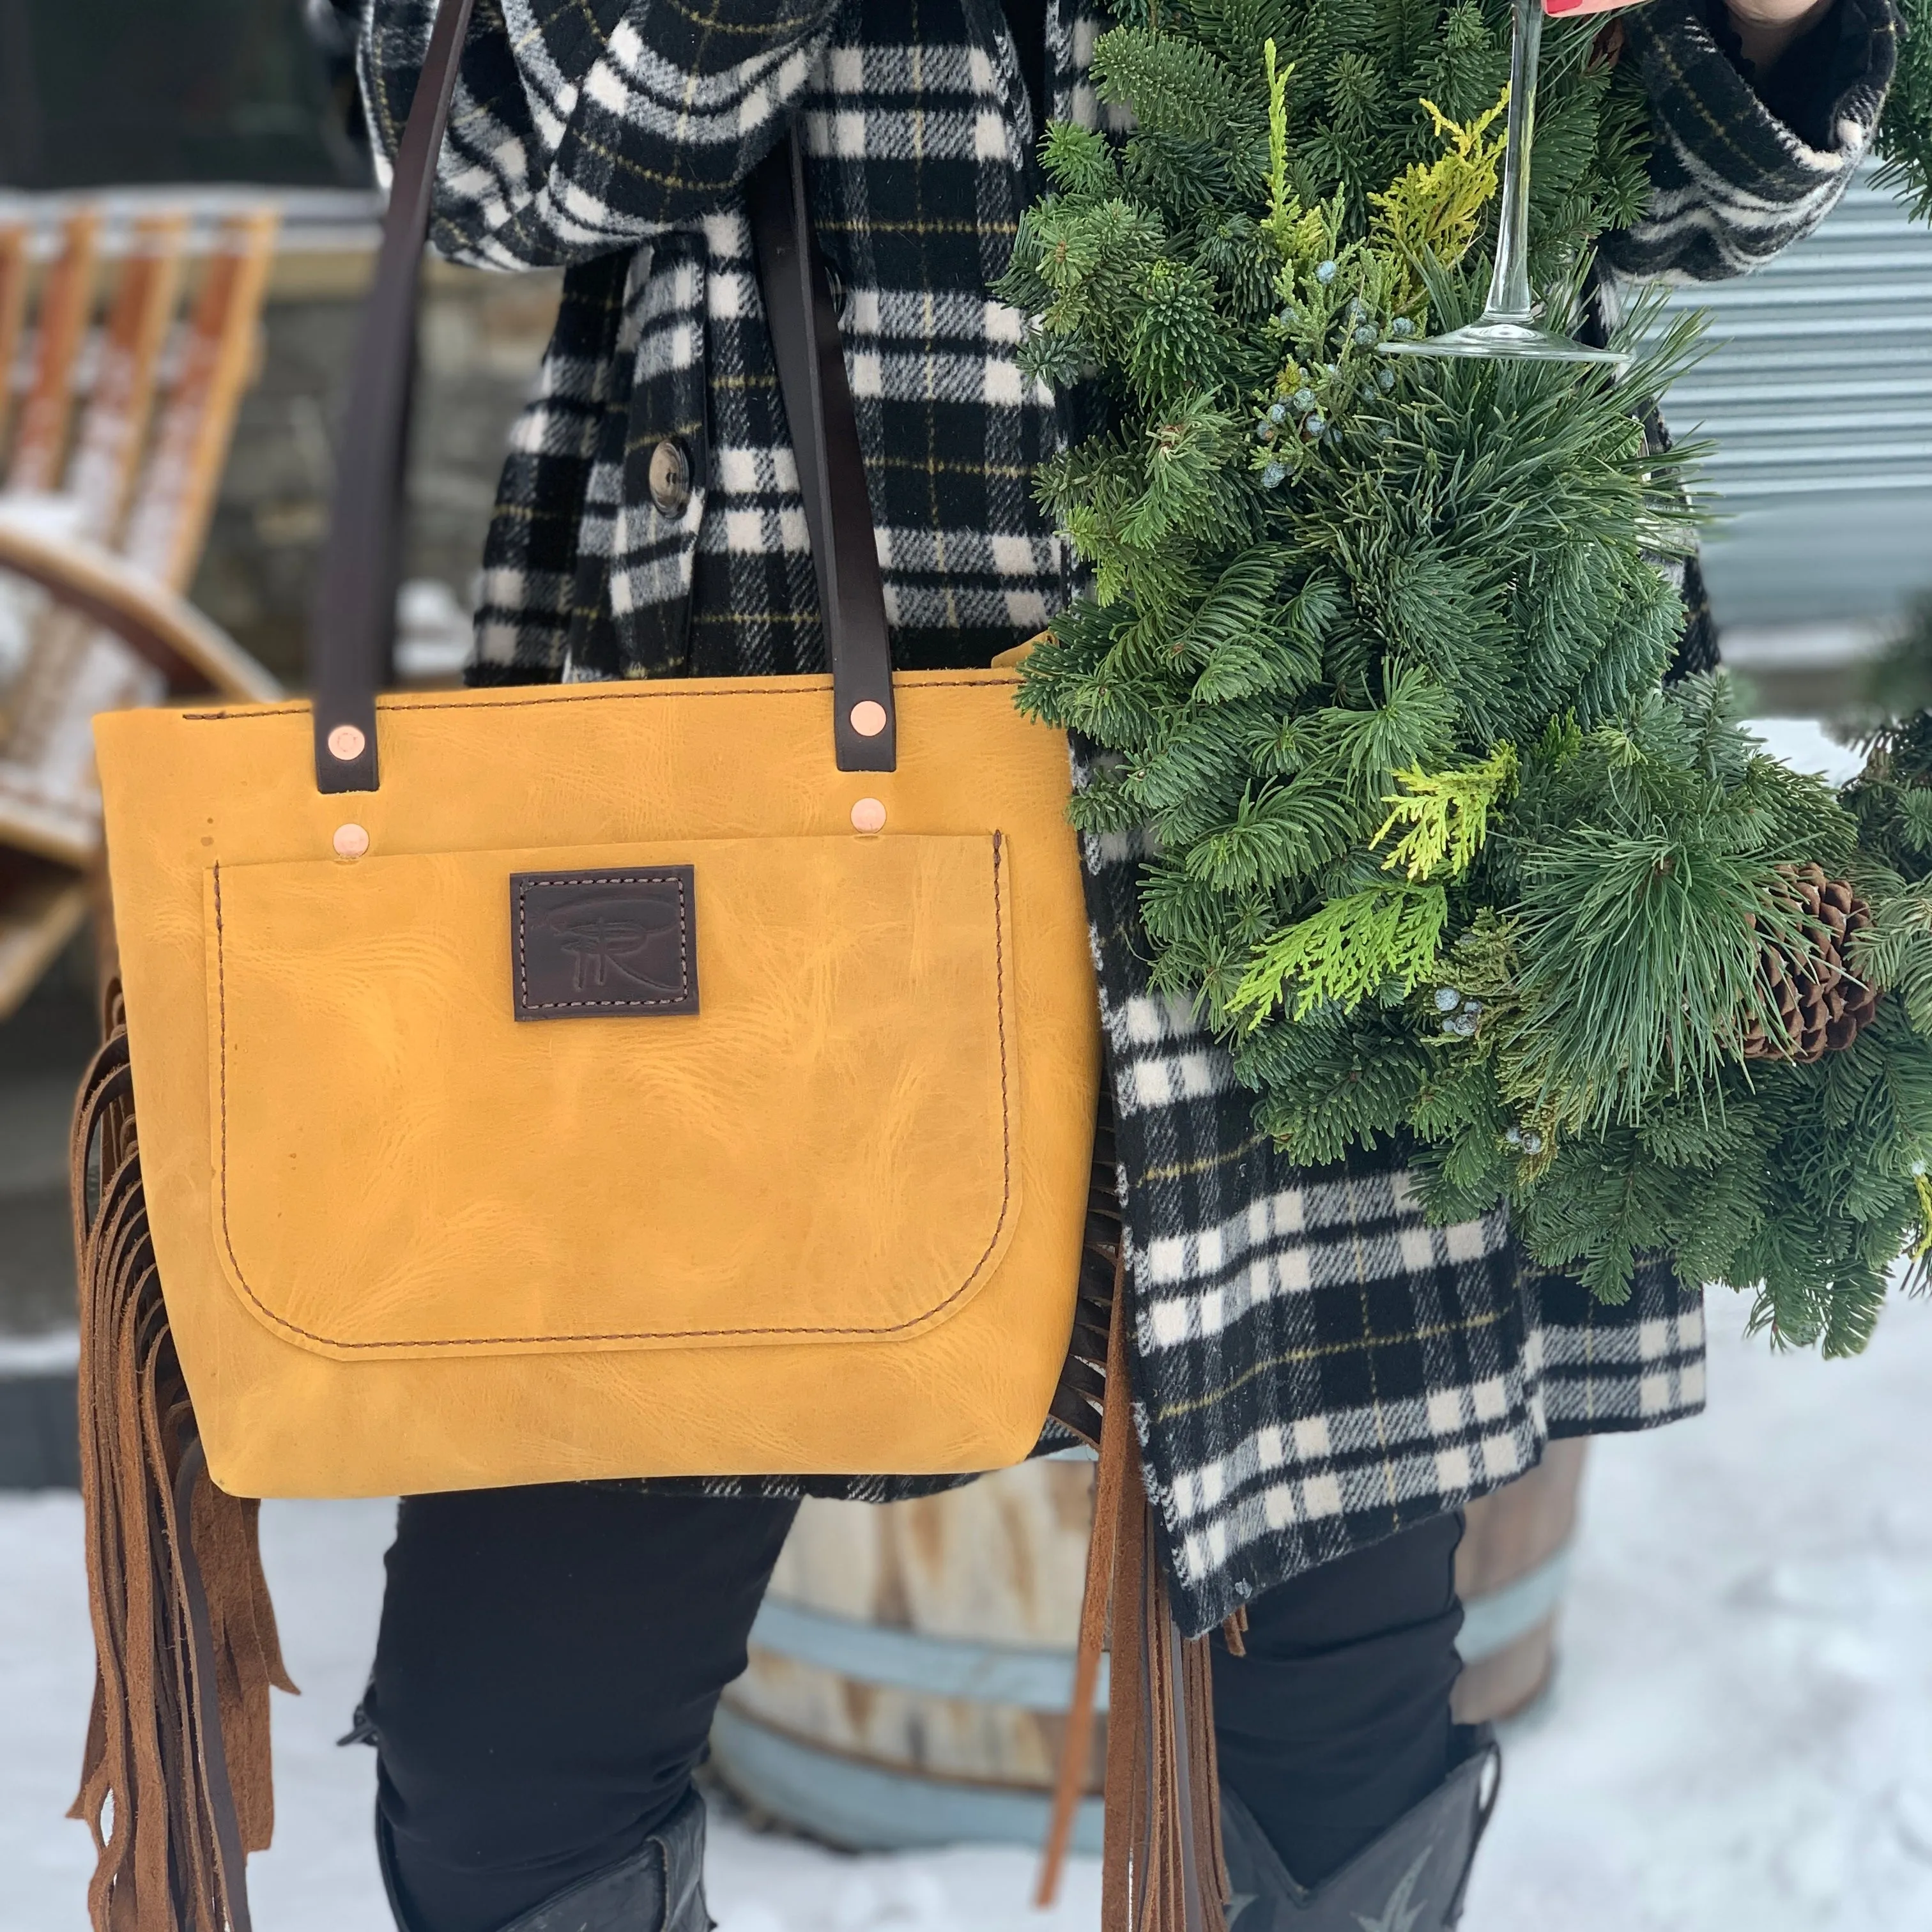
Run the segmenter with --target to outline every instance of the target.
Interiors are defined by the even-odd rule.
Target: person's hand
[[[1742,53],[1761,82],[1790,46],[1828,13],[1837,0],[1726,0],[1731,22],[1740,39]]]

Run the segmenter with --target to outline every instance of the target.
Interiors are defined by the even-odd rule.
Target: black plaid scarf
[[[988,295],[1036,181],[1032,107],[997,0],[481,0],[442,170],[435,238],[443,253],[483,267],[568,265],[556,336],[512,441],[487,552],[476,681],[815,670],[824,660],[803,518],[736,186],[794,116],[802,123],[812,208],[836,279],[897,659],[904,668],[978,662],[1039,628],[1066,595],[1065,559],[1029,490],[1032,469],[1068,432],[1054,399],[1018,373],[1019,317]],[[1135,1410],[1184,1624],[1198,1631],[1286,1577],[1492,1489],[1532,1465],[1550,1436],[1648,1426],[1696,1411],[1703,1400],[1702,1300],[1657,1262],[1616,1309],[1526,1261],[1501,1214],[1453,1228],[1427,1224],[1408,1172],[1388,1156],[1316,1173],[1291,1166],[1256,1129],[1228,1060],[1186,1007],[1148,988],[1132,842],[1088,839],[1084,851],[1130,1234]],[[1700,0],[1654,0],[1626,26],[1654,101],[1657,188],[1651,216],[1605,250],[1619,271],[1708,277],[1742,272],[1822,220],[1868,140],[1891,68],[1892,17],[1885,0],[1840,0],[1840,40],[1820,148],[1775,121],[1711,34]],[[379,147],[393,153],[427,37],[429,0],[374,0],[362,46],[365,103]],[[1046,100],[1055,116],[1096,121],[1088,62],[1101,22],[1075,0],[1048,0]],[[932,1486],[884,1479],[757,1486],[882,1499]],[[669,443],[690,477],[688,499],[652,490],[652,460]]]

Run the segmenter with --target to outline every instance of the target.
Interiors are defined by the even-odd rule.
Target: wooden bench
[[[81,204],[60,218],[52,260],[36,263],[34,228],[20,220],[0,228],[0,1017],[16,1006],[87,917],[100,865],[100,810],[92,761],[91,720],[96,712],[210,690],[249,700],[278,695],[274,679],[184,599],[203,548],[238,410],[257,361],[260,311],[278,223],[272,208],[249,209],[199,225],[185,208],[137,213],[112,234],[100,208]]]

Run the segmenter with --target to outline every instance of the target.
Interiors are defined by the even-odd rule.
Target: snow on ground
[[[1932,1924],[1932,1485],[1922,1420],[1932,1386],[1932,1305],[1895,1302],[1865,1359],[1828,1365],[1738,1340],[1742,1304],[1714,1298],[1711,1415],[1653,1435],[1603,1443],[1595,1454],[1558,1686],[1509,1739],[1504,1796],[1465,1920],[1472,1932],[1906,1932]],[[373,1754],[334,1747],[356,1697],[373,1640],[389,1512],[375,1504],[271,1504],[264,1514],[267,1561],[300,1700],[277,1700],[278,1843],[250,1871],[261,1932],[386,1932],[368,1843]],[[91,1672],[75,1500],[50,1496],[0,1498],[0,1932],[82,1932],[88,1846],[83,1828],[62,1820],[76,1768]],[[710,1904],[723,1932],[1080,1932],[1097,1924],[1097,1874],[1081,1864],[1051,1918],[1027,1907],[1032,1859],[1024,1850],[852,1858],[722,1821],[712,1830]]]
[[[1822,776],[1835,787],[1849,783],[1863,769],[1864,755],[1834,740],[1819,722],[1811,719],[1776,718],[1748,720],[1748,728],[1761,740],[1767,751],[1798,771]]]

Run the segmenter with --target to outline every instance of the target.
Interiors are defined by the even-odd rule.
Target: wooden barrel
[[[1565,1588],[1587,1445],[1583,1438],[1550,1442],[1539,1463],[1522,1477],[1470,1504],[1456,1566],[1458,1588],[1466,1609],[1460,1648],[1465,1666],[1452,1700],[1456,1717],[1466,1724],[1504,1718],[1522,1711],[1546,1688],[1554,1666],[1556,1625]]]
[[[752,1635],[748,1671],[725,1692],[712,1730],[714,1762],[724,1780],[754,1810],[838,1846],[871,1850],[986,1841],[1038,1845],[1043,1839],[1068,1699],[1091,1511],[1091,1460],[1070,1457],[1031,1462],[941,1496],[883,1507],[808,1500],[803,1505]],[[1554,1444],[1538,1470],[1474,1506],[1458,1571],[1467,1611],[1456,1714],[1467,1722],[1522,1708],[1546,1682],[1582,1448]],[[1076,1832],[1076,1849],[1098,1853],[1102,1723]]]
[[[712,1731],[713,1760],[725,1781],[754,1808],[833,1844],[862,1850],[980,1841],[1038,1844],[1043,1839],[1069,1698],[1092,1504],[1092,1463],[1072,1457],[1034,1461],[938,1496],[883,1506],[806,1501],[752,1632],[748,1671],[725,1692]],[[1097,1795],[1087,1800],[1076,1831],[1076,1848],[1098,1852],[1100,1824]],[[1096,1749],[1090,1790],[1097,1794],[1101,1756]]]

